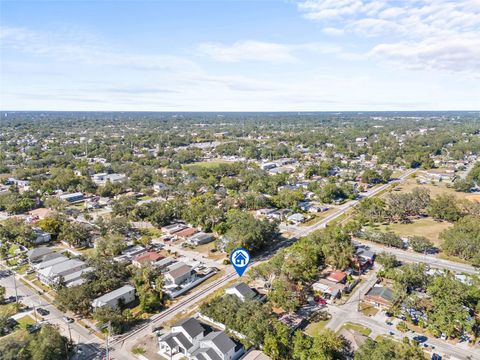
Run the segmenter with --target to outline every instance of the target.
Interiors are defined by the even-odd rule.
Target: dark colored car
[[[425,336],[421,335],[416,335],[418,336],[413,337],[413,340],[419,343],[423,343],[427,341],[429,339]]]
[[[51,313],[47,310],[42,308],[38,308],[36,309],[37,313],[38,313],[43,316],[46,316],[50,314]]]

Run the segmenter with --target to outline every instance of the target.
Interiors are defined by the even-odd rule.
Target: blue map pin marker
[[[232,252],[230,257],[230,261],[239,276],[242,276],[249,264],[250,260],[250,255],[248,251],[246,249],[242,248],[237,248]]]

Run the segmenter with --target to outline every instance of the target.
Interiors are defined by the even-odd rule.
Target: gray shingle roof
[[[187,350],[191,348],[193,345],[185,336],[183,333],[175,333],[174,335],[174,339],[185,349]]]
[[[255,291],[252,290],[246,283],[242,282],[231,287],[233,290],[233,288],[237,290],[245,299],[253,299],[256,295]]]
[[[370,296],[378,296],[390,302],[393,302],[395,298],[393,291],[390,288],[378,286],[375,286],[368,291],[367,295]]]
[[[53,249],[48,247],[37,247],[39,248],[35,248],[27,252],[27,255],[30,259],[43,256],[49,254],[53,252]]]
[[[193,318],[188,318],[182,320],[178,322],[173,326],[178,327],[182,327],[192,338],[197,336],[198,334],[203,333],[205,329],[204,328],[199,321]]]
[[[208,340],[212,341],[219,350],[224,354],[225,354],[236,346],[234,342],[222,331],[223,332],[212,332],[210,333],[201,340]]]

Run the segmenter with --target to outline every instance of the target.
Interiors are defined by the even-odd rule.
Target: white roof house
[[[67,260],[53,264],[49,266],[43,268],[37,271],[37,275],[40,280],[47,285],[51,285],[63,278],[62,281],[69,275],[73,274],[86,267],[86,263],[80,260],[74,259],[67,259]],[[75,279],[71,277],[69,281],[73,281]],[[81,274],[77,276],[80,277]],[[53,261],[58,259],[58,258]]]
[[[246,283],[242,282],[226,289],[225,293],[229,295],[234,295],[236,296],[243,302],[247,300],[252,300],[256,298],[259,294],[255,291],[250,288]]]
[[[200,232],[191,236],[187,239],[187,242],[193,245],[199,245],[208,243],[214,240],[214,239],[213,235],[202,232]]]
[[[295,213],[287,217],[287,220],[291,222],[298,223],[303,223],[305,220],[305,216],[299,213]]]
[[[131,302],[135,299],[135,288],[130,285],[126,285],[95,299],[92,302],[92,308],[100,308],[106,306],[108,306],[114,309],[118,308],[120,303],[127,304]]]

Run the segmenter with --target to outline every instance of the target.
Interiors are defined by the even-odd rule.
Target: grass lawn
[[[327,320],[321,320],[317,322],[310,323],[305,329],[305,333],[311,336],[313,336],[324,329],[326,325],[330,320],[331,319]]]
[[[381,230],[392,231],[402,236],[412,236],[416,235],[425,237],[432,241],[436,246],[440,245],[439,234],[444,230],[450,228],[453,224],[446,222],[438,222],[429,217],[415,220],[411,223],[405,224],[391,224],[387,226],[380,226]]]
[[[376,315],[379,311],[379,309],[372,305],[367,303],[365,303],[361,302],[359,307],[359,311],[363,313],[364,315],[368,316],[372,316]]]
[[[26,330],[29,325],[31,325],[35,324],[35,320],[29,315],[26,315],[22,317],[18,319],[17,318],[18,325],[19,323],[20,328]]]
[[[11,304],[0,305],[0,317],[10,317],[14,315],[18,312],[17,304],[15,303],[9,303]]]
[[[19,249],[18,245],[14,244],[12,244],[8,250],[8,254],[12,256],[14,256],[16,251],[17,250]]]
[[[211,252],[211,250],[215,248],[215,241],[205,244],[196,246],[193,250],[194,251],[205,254],[206,255],[210,258],[214,260],[218,260],[221,259],[226,258],[226,255],[220,251],[215,252]]]
[[[340,328],[340,332],[343,329],[352,330],[356,331],[360,333],[365,336],[369,336],[372,331],[372,330],[367,327],[364,326],[359,324],[348,322],[347,322]]]
[[[29,266],[30,265],[26,264],[24,265],[23,265],[17,268],[15,271],[19,274],[23,275],[28,270]]]

